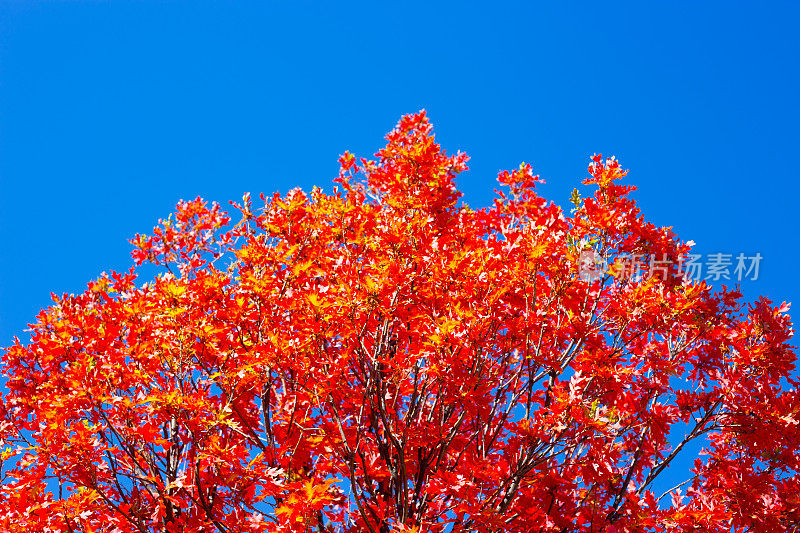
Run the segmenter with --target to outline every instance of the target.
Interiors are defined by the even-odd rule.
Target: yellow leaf
[[[186,290],[186,286],[181,286],[174,284],[169,284],[164,287],[164,292],[169,296],[176,298],[182,295]]]
[[[544,253],[547,249],[547,244],[543,243],[537,245],[532,249],[530,254],[530,258],[535,258],[539,257],[544,254]]]
[[[310,260],[305,262],[296,264],[293,268],[293,276],[297,276],[301,273],[307,270],[312,266],[313,260]]]
[[[378,287],[377,283],[374,282],[371,278],[367,277],[365,280],[365,284],[369,292],[375,292]]]

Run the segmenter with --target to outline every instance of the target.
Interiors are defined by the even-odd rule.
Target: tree
[[[245,196],[236,225],[219,207],[197,200],[179,203],[175,215],[133,242],[135,264],[152,263],[164,269],[153,281],[137,286],[137,269],[100,277],[82,295],[55,297],[53,306],[39,314],[29,343],[16,342],[3,355],[7,389],[2,402],[3,469],[0,490],[0,526],[3,531],[126,532],[172,531],[491,532],[796,531],[800,518],[798,455],[800,410],[787,305],[775,307],[765,298],[746,306],[737,292],[690,281],[682,275],[680,258],[691,249],[669,230],[644,221],[621,178],[626,174],[615,160],[593,156],[586,182],[595,194],[585,199],[574,193],[571,215],[537,195],[530,165],[498,176],[504,189],[489,208],[475,210],[459,204],[454,177],[467,168],[465,154],[448,156],[436,143],[423,111],[403,118],[373,162],[345,153],[333,193],[293,191],[266,199],[260,210]],[[683,484],[662,495],[653,493],[654,482],[695,439],[707,446]],[[658,262],[659,268],[630,269],[632,257]],[[595,257],[606,259],[609,268],[596,268]]]

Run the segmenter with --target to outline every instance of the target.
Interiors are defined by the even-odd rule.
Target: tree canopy
[[[6,386],[0,408],[1,447],[0,528],[4,531],[117,532],[553,532],[794,532],[800,522],[798,399],[788,307],[762,299],[747,305],[736,291],[686,279],[680,261],[691,249],[668,228],[656,227],[640,214],[617,160],[593,156],[585,183],[594,189],[589,198],[575,194],[570,214],[536,194],[538,178],[527,164],[498,176],[501,187],[490,207],[474,210],[460,203],[454,178],[468,167],[466,154],[447,155],[436,142],[425,112],[403,117],[373,161],[344,153],[333,193],[299,191],[233,204],[234,218],[200,199],[182,203],[149,234],[133,238],[135,268],[93,280],[83,294],[54,296],[54,304],[39,314],[29,341],[18,341],[2,355]],[[678,487],[659,495],[653,484],[693,440],[705,447]],[[163,272],[143,284],[136,274],[144,262],[157,265]],[[661,267],[631,269],[631,256]]]

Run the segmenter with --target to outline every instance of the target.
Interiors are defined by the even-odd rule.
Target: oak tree
[[[670,231],[643,219],[616,160],[593,156],[585,183],[594,191],[585,199],[576,193],[569,213],[539,196],[530,165],[499,174],[500,189],[490,207],[474,210],[460,203],[454,177],[467,168],[465,154],[448,155],[436,143],[424,111],[403,118],[372,161],[344,153],[333,193],[295,191],[234,205],[235,218],[199,199],[180,203],[171,217],[133,240],[136,268],[92,281],[83,294],[58,296],[38,316],[29,341],[18,341],[3,354],[4,389],[0,411],[1,445],[0,530],[12,532],[406,532],[788,532],[800,524],[799,407],[788,307],[762,299],[747,305],[737,291],[687,279],[681,261],[691,248]],[[669,474],[678,487],[656,494],[657,481],[697,442],[704,448],[691,470]],[[144,262],[162,270],[145,283],[136,277]],[[630,269],[632,257],[648,267]]]

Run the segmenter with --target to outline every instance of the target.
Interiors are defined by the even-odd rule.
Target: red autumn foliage
[[[2,362],[7,384],[0,411],[3,468],[0,489],[0,530],[12,532],[255,532],[268,531],[367,532],[788,532],[800,522],[799,437],[800,408],[787,306],[776,307],[764,298],[747,307],[738,293],[682,279],[676,259],[690,249],[669,230],[644,221],[621,178],[626,174],[613,159],[593,158],[586,182],[596,190],[568,215],[536,194],[537,178],[527,164],[498,176],[503,189],[490,207],[476,211],[459,204],[454,178],[466,168],[466,155],[449,156],[436,144],[424,112],[403,118],[373,162],[344,154],[334,193],[296,191],[268,198],[258,210],[246,196],[233,227],[227,214],[199,199],[184,203],[149,236],[136,236],[134,260],[162,266],[165,272],[147,284],[137,284],[136,269],[93,281],[82,295],[60,297],[38,316],[30,341],[7,348]],[[579,274],[586,251],[611,261],[637,255],[668,261],[668,271],[636,276],[617,265],[591,279]],[[707,446],[681,488],[655,495],[654,482],[694,439]]]

